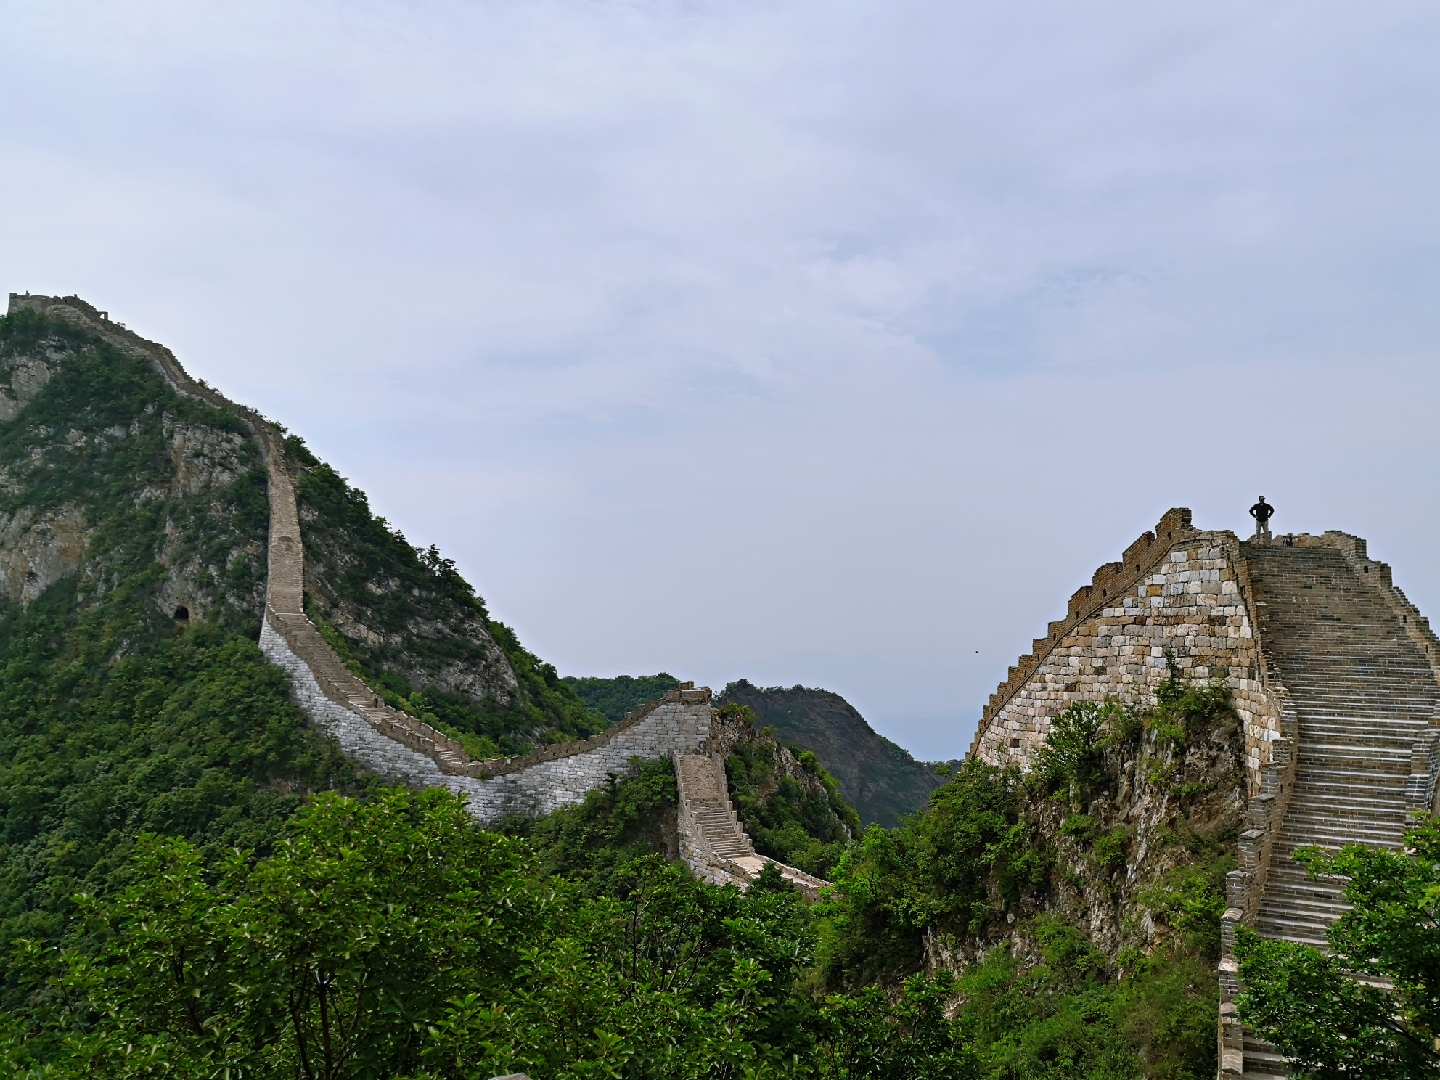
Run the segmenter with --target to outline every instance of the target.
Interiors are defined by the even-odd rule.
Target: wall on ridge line
[[[111,321],[108,314],[74,295],[62,297],[10,293],[7,313],[12,315],[22,311],[31,311],[43,316],[61,319],[87,328],[123,352],[148,359],[176,393],[201,400],[214,407],[233,411],[255,436],[261,453],[268,460],[280,437],[277,428],[253,409],[237,404],[207,385],[191,377],[168,348],[144,338],[119,323]]]
[[[292,696],[307,718],[364,768],[387,780],[418,787],[441,786],[468,796],[469,810],[484,823],[492,823],[509,814],[542,814],[583,801],[586,793],[628,770],[631,758],[651,759],[695,752],[708,738],[712,713],[708,689],[682,691],[615,728],[579,745],[577,752],[563,755],[547,749],[525,758],[491,763],[470,763],[474,771],[499,775],[466,776],[443,772],[436,760],[383,733],[367,717],[326,695],[314,671],[265,615],[259,644],[266,657],[291,675]],[[30,311],[83,325],[123,351],[149,359],[175,391],[232,411],[252,430],[268,468],[270,527],[266,608],[303,617],[303,546],[292,479],[285,468],[280,431],[254,411],[236,404],[188,375],[168,348],[140,337],[77,296],[55,297],[11,293],[7,312]]]
[[[494,824],[508,815],[536,816],[582,802],[588,792],[627,772],[631,758],[654,759],[696,752],[709,736],[712,715],[708,690],[701,700],[664,701],[633,725],[599,747],[490,778],[445,774],[433,759],[381,733],[364,717],[327,697],[306,662],[296,655],[267,618],[262,627],[260,647],[268,658],[291,675],[294,700],[312,723],[341,746],[361,767],[385,779],[415,787],[443,787],[468,797],[468,809],[482,824]]]
[[[1073,624],[1043,656],[1031,675],[1013,691],[978,735],[972,753],[990,764],[1029,767],[1049,732],[1052,717],[1077,701],[1101,702],[1109,696],[1139,707],[1153,704],[1155,689],[1167,679],[1166,651],[1171,653],[1187,678],[1198,680],[1224,679],[1232,689],[1235,708],[1243,721],[1250,791],[1259,791],[1261,770],[1272,760],[1272,744],[1281,737],[1281,695],[1267,683],[1252,619],[1247,571],[1233,533],[1192,531],[1167,546],[1155,563],[1123,594],[1113,594],[1104,606]]]

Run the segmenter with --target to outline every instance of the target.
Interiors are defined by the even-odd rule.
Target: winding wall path
[[[175,391],[236,414],[253,435],[267,467],[270,513],[266,599],[259,645],[267,658],[290,673],[293,698],[310,721],[367,771],[412,786],[441,786],[467,796],[467,806],[480,821],[491,824],[509,815],[540,815],[583,800],[587,792],[626,772],[632,759],[673,758],[678,772],[680,845],[685,862],[704,879],[746,887],[768,860],[756,854],[730,806],[722,764],[702,753],[711,734],[710,690],[686,683],[590,739],[547,746],[525,757],[479,761],[470,758],[461,744],[415,718],[386,705],[343,662],[304,613],[304,552],[294,481],[286,467],[282,432],[265,418],[190,377],[168,348],[140,337],[79,298],[10,294],[8,313],[26,310],[80,324],[122,351],[149,360]],[[813,897],[826,883],[780,863],[783,876]]]

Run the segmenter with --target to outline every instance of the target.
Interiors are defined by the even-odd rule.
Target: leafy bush
[[[1107,725],[1124,713],[1117,703],[1107,701],[1103,704],[1079,701],[1052,717],[1050,730],[1044,743],[1034,757],[1034,771],[1049,789],[1064,788],[1073,799],[1085,800],[1104,779],[1104,759]]]
[[[1313,849],[1296,853],[1312,874],[1343,877],[1345,900],[1354,906],[1327,930],[1328,954],[1302,944],[1264,940],[1242,927],[1235,946],[1245,987],[1237,1002],[1243,1020],[1297,1063],[1300,1074],[1327,1079],[1356,1076],[1392,1080],[1437,1075],[1440,1059],[1434,1042],[1440,1035],[1440,825],[1428,816],[1407,832],[1407,850],[1402,852],[1352,845],[1332,854]],[[1388,988],[1357,980],[1355,974],[1390,983]]]
[[[1118,825],[1095,838],[1093,848],[1096,862],[1107,871],[1113,871],[1125,866],[1127,846],[1130,838],[1130,830],[1122,825]]]
[[[1207,684],[1197,685],[1182,680],[1180,669],[1171,655],[1167,655],[1168,678],[1156,691],[1157,704],[1147,717],[1148,723],[1160,739],[1173,745],[1184,747],[1193,745],[1217,725],[1234,717],[1230,690],[1223,679],[1216,679]]]

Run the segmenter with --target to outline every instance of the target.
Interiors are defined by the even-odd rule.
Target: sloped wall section
[[[1177,507],[1127,549],[1121,562],[1106,564],[1072,597],[1066,618],[1050,624],[1048,636],[1034,641],[1034,650],[1017,664],[986,707],[970,753],[991,764],[1030,767],[1035,751],[1044,744],[1052,717],[1077,701],[1101,702],[1110,696],[1135,706],[1153,704],[1155,689],[1168,678],[1167,654],[1190,679],[1226,681],[1243,722],[1251,794],[1261,790],[1261,769],[1276,760],[1275,743],[1283,737],[1283,688],[1273,685],[1262,661],[1255,631],[1254,600],[1236,536],[1228,531],[1203,531],[1192,528],[1190,510]]]

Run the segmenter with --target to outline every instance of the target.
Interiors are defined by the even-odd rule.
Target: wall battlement
[[[1035,640],[1033,651],[1020,659],[985,708],[970,753],[992,764],[1016,764],[1026,769],[1049,732],[1050,718],[1073,703],[1114,698],[1139,707],[1152,703],[1155,689],[1168,678],[1168,657],[1172,657],[1188,678],[1225,680],[1231,687],[1244,725],[1251,791],[1259,790],[1261,769],[1274,758],[1274,743],[1283,737],[1281,717],[1283,692],[1262,663],[1255,639],[1256,612],[1248,568],[1234,533],[1194,529],[1188,509],[1175,508],[1126,549],[1120,561],[1106,564],[1070,598],[1065,619],[1050,623],[1046,637]]]

